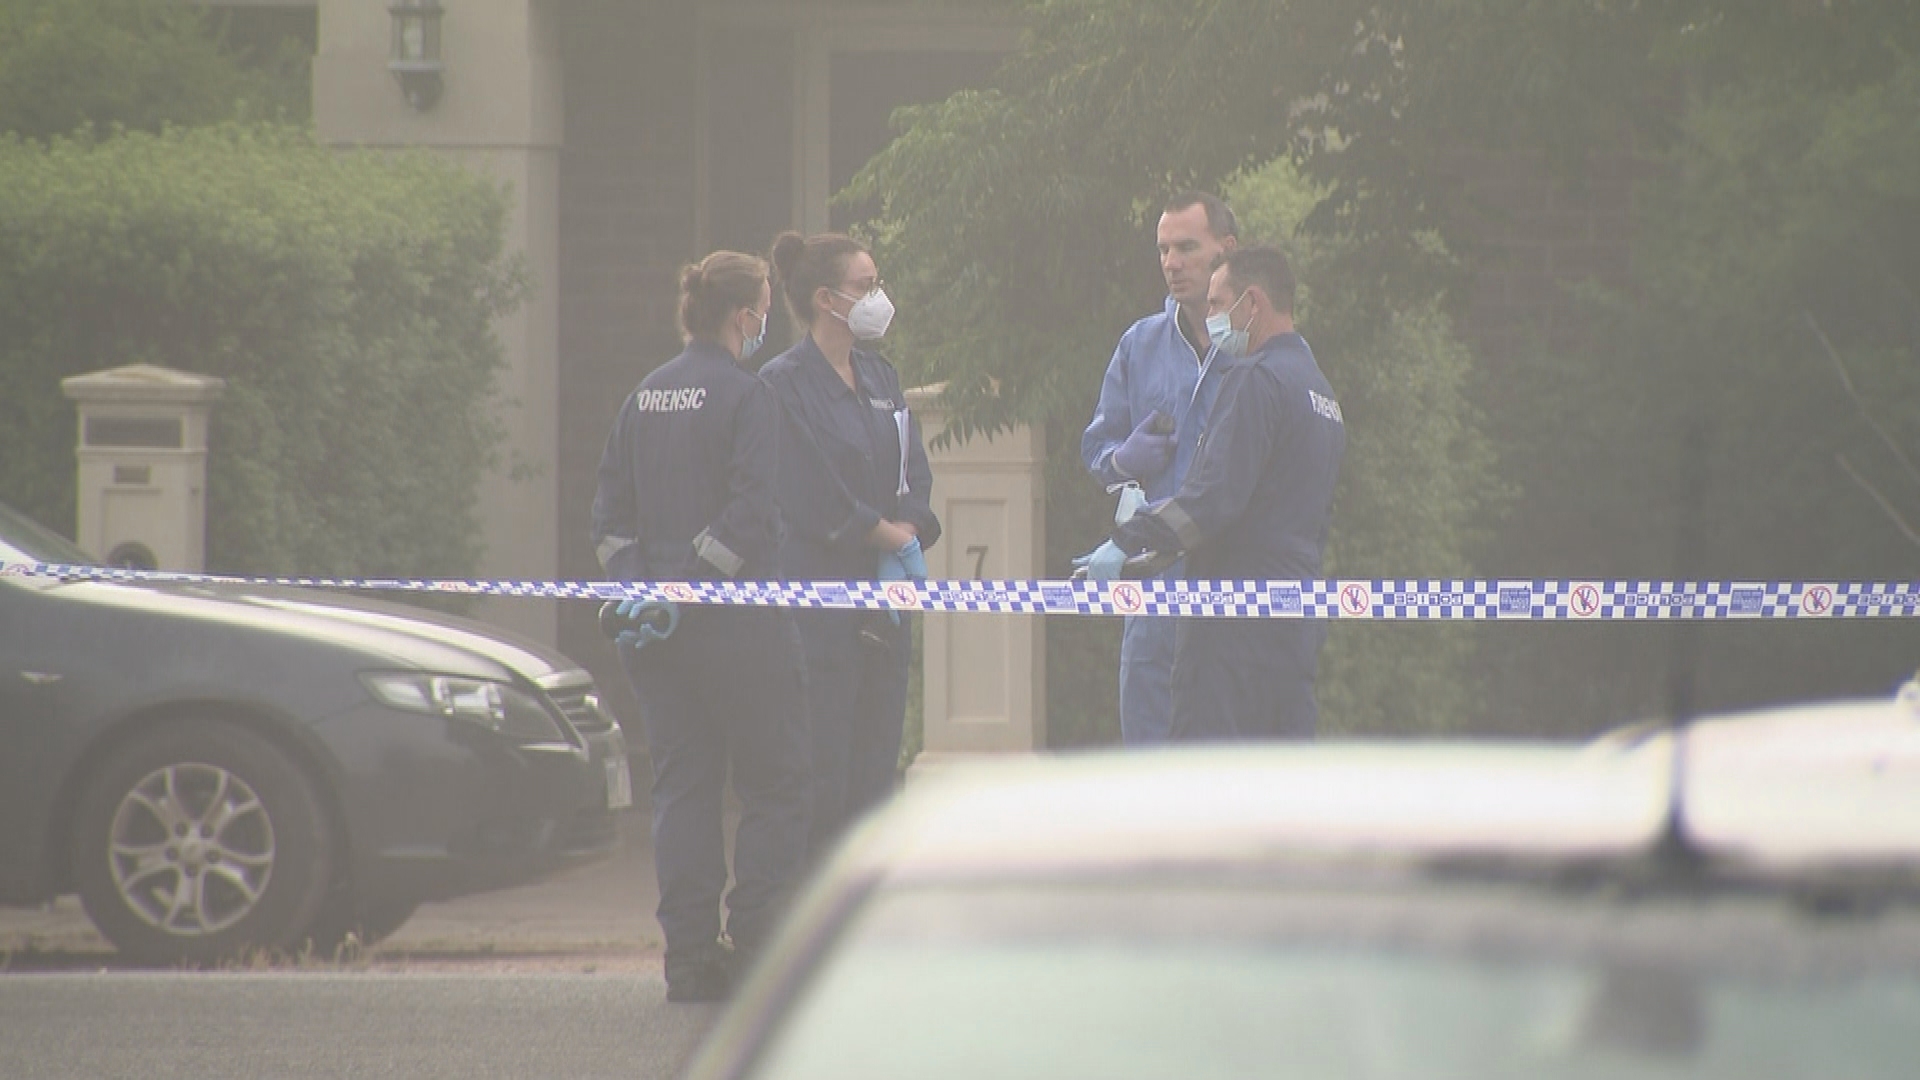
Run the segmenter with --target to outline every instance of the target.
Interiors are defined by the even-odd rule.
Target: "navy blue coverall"
[[[723,844],[722,795],[730,767],[743,814],[735,836],[734,887],[727,896],[726,933],[743,952],[759,948],[804,869],[810,772],[802,661],[792,612],[782,609],[682,605],[678,629],[665,640],[620,653],[641,704],[653,767],[651,795],[656,864],[661,894],[658,916],[666,938],[668,964],[706,954],[721,934],[719,907],[728,876]],[[779,580],[782,521],[775,496],[782,421],[773,391],[718,344],[697,341],[645,379],[624,404],[603,451],[591,533],[606,571],[619,580]]]
[[[932,477],[917,420],[909,413],[896,370],[881,356],[855,348],[850,355],[858,386],[849,388],[809,335],[761,368],[785,407],[799,447],[783,457],[779,489],[791,525],[781,559],[793,580],[873,580],[881,553],[865,540],[882,518],[915,526],[923,550],[936,544],[942,529],[930,506]],[[809,849],[814,857],[824,854],[851,820],[893,791],[903,732],[911,632],[904,614],[897,624],[879,612],[811,611],[800,614],[808,682],[814,776]]]
[[[1319,576],[1345,438],[1343,413],[1304,339],[1294,333],[1277,334],[1226,371],[1194,464],[1176,494],[1115,529],[1113,541],[1130,554],[1184,552],[1190,579],[1311,579]],[[1172,692],[1174,741],[1312,737],[1318,722],[1313,687],[1326,628],[1320,622],[1276,619],[1182,618],[1177,627]]]

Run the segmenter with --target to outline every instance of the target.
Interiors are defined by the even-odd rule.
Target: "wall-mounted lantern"
[[[396,0],[388,7],[392,20],[392,46],[388,68],[397,78],[408,101],[416,110],[427,110],[438,101],[442,91],[441,22],[444,10],[436,0]]]

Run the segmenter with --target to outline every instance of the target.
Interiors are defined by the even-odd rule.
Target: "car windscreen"
[[[0,502],[0,564],[32,561],[73,565],[92,565],[96,561],[75,544],[10,507]]]
[[[1724,896],[1629,902],[1606,896],[1569,897],[1531,889],[1448,888],[1355,892],[1262,887],[928,887],[881,894],[857,917],[766,1044],[752,1075],[783,1078],[1156,1078],[1299,1077],[1308,1080],[1540,1080],[1633,1077],[1738,1079],[1911,1076],[1920,1060],[1920,923],[1909,915],[1819,917],[1773,899]]]

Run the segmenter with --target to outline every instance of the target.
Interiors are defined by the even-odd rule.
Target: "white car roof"
[[[1586,745],[1501,742],[1365,742],[1244,746],[1059,755],[939,767],[909,781],[906,792],[856,834],[842,858],[890,878],[1018,875],[1127,869],[1165,863],[1243,863],[1269,859],[1478,857],[1564,861],[1629,857],[1651,851],[1668,827],[1676,754],[1666,731],[1644,730]],[[1697,721],[1686,736],[1683,821],[1691,844],[1700,853],[1775,867],[1920,860],[1920,705],[1882,701],[1794,708]]]

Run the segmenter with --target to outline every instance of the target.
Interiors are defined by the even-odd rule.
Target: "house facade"
[[[504,385],[510,468],[492,476],[482,497],[487,578],[577,579],[600,576],[586,533],[601,443],[624,397],[644,374],[679,350],[674,293],[680,265],[718,247],[763,252],[782,228],[811,232],[845,225],[852,212],[831,207],[830,198],[891,136],[887,118],[900,105],[939,101],[958,89],[983,84],[1018,41],[1018,27],[936,4],[753,0],[439,0],[441,91],[428,107],[417,107],[389,71],[398,7],[432,0],[231,0],[313,15],[313,116],[321,138],[343,146],[432,148],[506,185],[513,208],[508,247],[523,254],[534,285],[529,301],[499,327],[509,364]],[[1576,195],[1550,181],[1543,164],[1496,154],[1462,153],[1458,171],[1471,198],[1496,209],[1478,228],[1483,259],[1464,330],[1495,369],[1525,349],[1525,330],[1560,303],[1564,280],[1624,270],[1630,178],[1624,168],[1602,170]],[[504,599],[486,602],[482,617],[558,647],[595,668],[617,696],[626,693],[588,605]],[[781,348],[792,332],[777,304],[770,348]]]
[[[428,108],[415,108],[388,70],[395,18],[379,0],[318,0],[313,75],[313,116],[321,138],[340,145],[431,147],[506,185],[514,207],[508,247],[523,253],[534,284],[528,303],[500,326],[510,363],[504,386],[512,468],[493,476],[483,496],[488,578],[584,579],[600,573],[585,535],[602,441],[625,395],[646,372],[678,351],[674,293],[680,265],[718,247],[764,252],[780,229],[820,230],[845,225],[828,200],[889,139],[888,116],[898,105],[934,101],[985,79],[1018,36],[1010,26],[912,6],[691,0],[444,0],[440,26],[441,94]],[[485,618],[588,659],[604,650],[585,606],[501,599],[482,611]],[[783,316],[769,340],[789,339]]]

